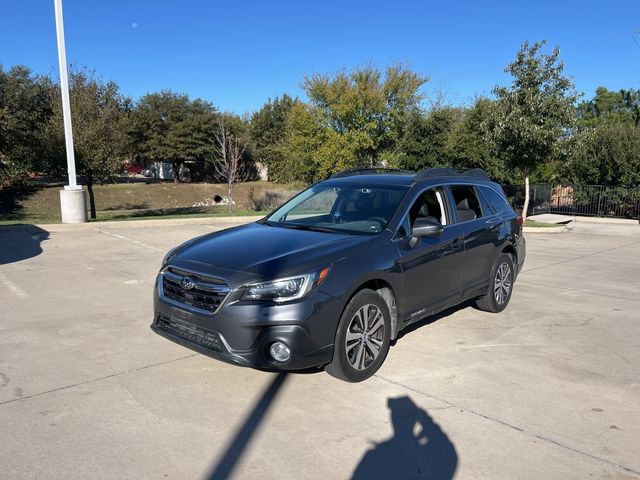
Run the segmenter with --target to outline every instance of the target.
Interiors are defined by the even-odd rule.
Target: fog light
[[[289,359],[291,354],[290,349],[287,345],[281,342],[276,342],[271,345],[269,352],[271,356],[274,360],[280,362],[285,362]]]

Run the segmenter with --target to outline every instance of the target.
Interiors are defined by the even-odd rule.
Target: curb
[[[561,225],[562,226],[548,227],[523,227],[523,232],[525,233],[544,234],[548,233],[553,234],[561,233],[571,230],[567,226]]]
[[[93,222],[70,224],[40,224],[34,225],[37,227],[48,232],[57,232],[80,231],[93,230],[97,228],[147,228],[163,226],[196,225],[226,225],[250,223],[258,220],[264,218],[264,214],[259,216],[241,216],[219,217],[178,218],[168,219],[154,219]],[[33,225],[26,224],[18,225],[0,226],[0,232],[15,229],[28,228]]]
[[[588,223],[613,224],[632,225],[636,225],[640,224],[640,221],[635,219],[608,218],[606,217],[593,217],[578,216],[574,217],[576,222]]]

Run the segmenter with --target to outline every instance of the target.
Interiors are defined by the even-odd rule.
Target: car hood
[[[185,243],[177,249],[175,256],[170,261],[171,266],[203,274],[222,277],[231,283],[238,284],[248,281],[247,277],[252,277],[268,279],[320,269],[340,259],[366,250],[372,241],[372,237],[366,236],[308,231],[270,226],[258,223],[252,223],[206,235]]]

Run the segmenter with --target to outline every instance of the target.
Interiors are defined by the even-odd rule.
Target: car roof
[[[352,186],[356,187],[367,186],[405,186],[408,188],[415,186],[425,186],[443,184],[469,183],[483,185],[495,185],[495,183],[488,178],[482,178],[474,175],[458,174],[448,174],[444,173],[441,175],[436,172],[432,175],[420,178],[420,174],[410,173],[384,173],[358,174],[346,176],[331,177],[322,183],[337,186]]]
[[[364,185],[375,186],[411,186],[414,175],[412,174],[361,174],[357,175],[338,177],[333,177],[326,180],[323,183],[334,185],[360,186]]]

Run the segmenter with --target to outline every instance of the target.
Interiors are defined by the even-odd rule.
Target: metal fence
[[[544,213],[553,213],[584,216],[594,216],[639,219],[640,215],[640,187],[625,187],[590,185],[554,186],[547,184],[536,184],[530,186],[530,201],[528,211],[528,215]],[[504,189],[510,201],[517,209],[522,210],[524,203],[524,186],[518,185],[505,185]]]

